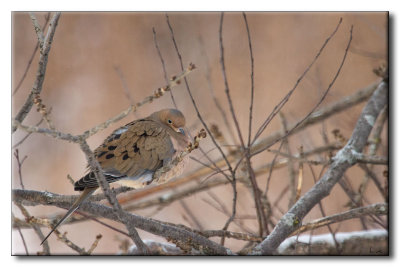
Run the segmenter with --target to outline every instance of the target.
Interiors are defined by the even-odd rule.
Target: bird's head
[[[159,121],[168,127],[172,129],[172,130],[185,136],[187,136],[187,134],[185,128],[185,118],[181,111],[180,111],[176,109],[164,109],[159,111],[152,114],[151,116],[152,116],[156,117]]]

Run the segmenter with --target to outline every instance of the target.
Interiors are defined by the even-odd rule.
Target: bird
[[[113,131],[103,142],[99,147],[94,150],[94,155],[101,167],[105,178],[108,183],[117,182],[122,185],[135,188],[141,188],[156,182],[161,181],[165,182],[174,177],[178,176],[182,173],[186,161],[182,161],[170,171],[164,174],[162,179],[153,180],[153,176],[156,171],[171,162],[175,156],[184,150],[189,143],[189,136],[185,126],[185,118],[182,112],[176,109],[164,109],[153,113],[147,117],[133,121]],[[81,204],[91,196],[99,187],[98,182],[93,171],[89,170],[87,174],[74,183],[74,191],[81,191],[80,195],[64,216],[52,229],[49,234],[41,241],[41,246],[55,230],[79,208]]]

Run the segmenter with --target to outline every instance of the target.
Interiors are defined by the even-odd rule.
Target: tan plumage
[[[188,143],[188,135],[184,129],[185,123],[185,119],[183,115],[180,111],[173,109],[165,109],[154,113],[143,119],[134,121],[114,131],[94,152],[95,156],[102,168],[106,179],[108,183],[118,181],[127,186],[131,186],[137,188],[145,186],[152,183],[152,176],[156,170],[173,159],[176,154],[184,150]],[[43,243],[59,225],[61,225],[79,206],[84,201],[99,187],[94,173],[90,172],[74,184],[75,191],[83,191],[80,197],[72,206],[65,216],[59,222],[42,242]],[[171,170],[163,180],[164,181],[178,175],[182,172],[185,160],[182,163],[177,165],[175,169]]]

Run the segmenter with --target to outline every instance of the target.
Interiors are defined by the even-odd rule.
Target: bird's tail
[[[40,245],[42,245],[55,230],[67,219],[78,209],[82,202],[86,200],[97,188],[98,187],[93,187],[95,188],[85,188],[78,199],[73,203],[71,207],[65,215],[53,228],[50,232],[44,239],[41,243]]]

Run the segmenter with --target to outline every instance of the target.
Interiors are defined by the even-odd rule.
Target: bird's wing
[[[144,119],[132,122],[116,130],[105,140],[103,144],[96,149],[94,153],[101,166],[104,171],[105,176],[108,182],[113,182],[126,177],[135,178],[139,178],[146,173],[155,171],[162,166],[164,161],[170,161],[175,152],[171,138],[164,127],[161,123],[150,120]],[[89,174],[76,182],[80,188],[97,186],[97,181],[94,175]]]

